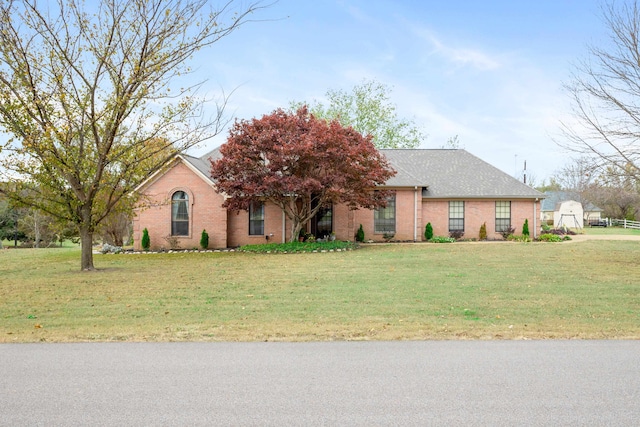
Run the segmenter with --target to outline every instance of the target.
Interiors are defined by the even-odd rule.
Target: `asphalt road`
[[[241,343],[164,343],[0,344],[0,426],[211,426],[215,425],[330,426],[490,425],[495,426],[640,426],[640,341],[431,341],[423,342]]]

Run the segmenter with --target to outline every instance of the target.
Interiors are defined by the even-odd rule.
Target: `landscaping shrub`
[[[450,237],[456,240],[460,240],[464,235],[464,231],[460,230],[453,230],[455,231],[451,231],[449,234]]]
[[[149,234],[147,228],[144,228],[142,237],[141,242],[142,249],[147,252],[150,248],[150,239]]]
[[[322,252],[343,251],[352,250],[356,248],[355,244],[353,242],[333,240],[335,241],[323,242],[300,242],[272,243],[242,246],[237,250],[241,252],[262,253],[299,253]]]
[[[507,237],[508,242],[509,241],[522,242],[530,242],[531,240],[529,236],[527,235],[518,235],[520,236],[514,235],[513,234]]]
[[[452,243],[456,241],[456,239],[452,237],[440,236],[434,236],[429,241],[433,243]]]
[[[164,237],[164,240],[168,243],[171,250],[181,249],[180,248],[180,240],[175,236],[168,235]]]
[[[508,227],[502,231],[500,233],[505,240],[507,240],[509,236],[514,234],[515,230],[516,229],[510,226]]]
[[[487,240],[486,222],[481,225],[479,233],[479,240]]]
[[[425,236],[425,240],[430,241],[433,237],[433,228],[430,222],[426,224],[424,236]]]
[[[525,219],[525,221],[523,225],[522,231],[522,235],[524,236],[528,236],[530,235],[529,230],[528,219]]]
[[[365,238],[365,236],[362,224],[360,224],[358,231],[357,229],[356,237],[356,241],[359,242],[364,242]]]
[[[573,231],[567,228],[554,228],[556,229],[551,229],[545,230],[544,234],[552,234],[561,236],[566,235],[573,235],[577,234]]]
[[[204,228],[201,235],[200,244],[201,248],[203,249],[207,249],[209,245],[209,236],[205,229]]]
[[[540,234],[539,241],[546,242],[560,242],[564,240],[565,240],[562,236],[555,234],[548,233],[544,234]]]

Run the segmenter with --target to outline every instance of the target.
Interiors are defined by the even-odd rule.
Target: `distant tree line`
[[[40,248],[61,245],[64,241],[79,242],[79,234],[77,228],[73,223],[61,222],[56,218],[42,211],[32,207],[18,206],[0,195],[0,247],[2,247],[2,240],[9,241],[13,245],[19,245],[23,247],[33,247]],[[103,242],[118,246],[122,246],[130,242],[132,235],[131,214],[115,213],[108,218],[98,229],[97,237]]]

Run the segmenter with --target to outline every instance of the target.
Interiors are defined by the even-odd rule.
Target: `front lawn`
[[[586,226],[583,230],[584,234],[593,235],[635,235],[640,236],[640,230],[636,229],[617,227],[592,227]]]
[[[139,341],[265,341],[443,339],[640,338],[640,243],[632,241],[588,241],[561,243],[478,242],[443,245],[433,244],[389,244],[367,245],[355,251],[290,254],[258,254],[234,252],[115,255],[95,255],[96,273],[80,273],[78,249],[0,250],[0,342]]]

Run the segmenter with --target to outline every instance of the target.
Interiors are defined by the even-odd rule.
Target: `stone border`
[[[94,250],[93,254],[104,255],[136,255],[159,254],[174,254],[197,253],[229,253],[234,252],[256,254],[294,254],[317,253],[345,252],[354,250],[357,248],[343,248],[319,250],[307,251],[272,251],[258,252],[241,250],[230,248],[228,249],[218,249],[196,250],[179,250],[157,251],[140,251],[124,250],[118,253],[110,252],[103,253],[103,252]]]

